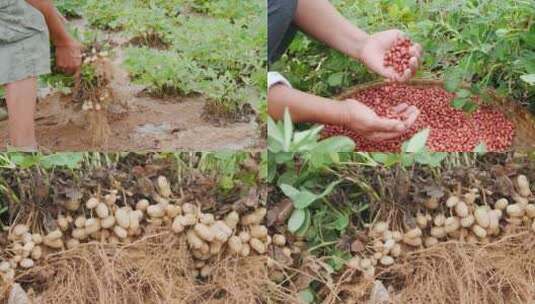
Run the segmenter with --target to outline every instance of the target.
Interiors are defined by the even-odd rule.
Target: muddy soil
[[[127,46],[128,40],[121,36],[121,33],[103,33],[115,45],[111,62],[113,74],[111,86],[120,98],[111,104],[107,116],[112,134],[106,144],[94,145],[91,141],[87,118],[80,105],[73,102],[71,96],[63,96],[59,93],[51,93],[41,98],[37,106],[36,121],[37,140],[44,151],[85,151],[89,150],[110,151],[155,151],[189,150],[193,151],[261,149],[267,145],[253,116],[250,117],[249,122],[225,123],[216,122],[212,119],[204,119],[202,116],[206,102],[203,97],[175,97],[164,99],[153,97],[143,93],[144,87],[132,84],[127,73],[122,66],[123,58],[123,48]],[[6,121],[0,121],[0,147],[6,147],[8,125]],[[82,28],[86,25],[82,19],[71,23],[76,27]]]
[[[204,105],[203,100],[195,99],[186,99],[179,102],[171,100],[168,101],[149,97],[132,97],[129,101],[128,109],[120,112],[108,112],[108,119],[112,133],[107,145],[101,147],[92,145],[89,137],[85,116],[78,107],[71,102],[70,96],[61,96],[56,93],[41,101],[38,106],[36,118],[38,142],[45,150],[56,151],[68,150],[73,151],[99,150],[103,151],[161,150],[165,151],[176,150],[217,150],[260,149],[265,143],[260,137],[255,123],[235,123],[217,127],[201,118]],[[0,145],[5,147],[7,135],[7,121],[2,121],[0,125]]]

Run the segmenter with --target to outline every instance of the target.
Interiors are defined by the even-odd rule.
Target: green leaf
[[[285,108],[284,117],[284,143],[283,145],[284,151],[289,151],[293,133],[293,125],[290,114],[288,108]]]
[[[221,189],[226,190],[230,190],[234,188],[234,182],[232,178],[233,177],[227,176],[223,176],[220,181],[219,184],[221,188]]]
[[[355,144],[353,140],[348,137],[344,136],[333,136],[335,137],[330,137],[323,140],[318,143],[315,148],[312,152],[317,153],[330,153],[349,152],[353,152],[355,148]]]
[[[313,289],[307,288],[302,290],[301,290],[298,295],[299,300],[300,304],[310,304],[314,302],[315,295],[314,294],[312,290]]]
[[[321,141],[312,149],[308,155],[312,166],[317,167],[339,162],[338,157],[339,153],[344,152],[353,152],[355,148],[355,144],[350,138],[343,136],[334,136]]]
[[[387,167],[388,167],[400,162],[401,158],[400,154],[394,153],[379,153],[375,152],[377,153],[371,153],[372,158],[376,161],[382,164]]]
[[[448,156],[448,153],[444,152],[432,152],[431,155],[429,165],[433,167],[437,167],[440,166],[441,162]]]
[[[294,168],[288,168],[287,171],[281,174],[278,179],[277,182],[278,185],[288,184],[289,185],[293,184],[297,182],[299,177],[297,174],[297,173]]]
[[[281,184],[280,187],[284,194],[291,199],[294,200],[297,198],[300,193],[300,191],[294,187],[290,185],[286,184]]]
[[[448,73],[444,81],[444,85],[445,89],[449,92],[456,92],[462,80],[462,78],[459,72],[455,71],[454,72]]]
[[[322,198],[331,193],[338,184],[342,182],[342,180],[338,180],[338,181],[331,182],[319,196],[318,199],[321,198]]]
[[[414,153],[419,152],[425,149],[428,136],[429,136],[430,130],[431,129],[427,128],[415,134],[406,144],[406,149],[404,152]]]
[[[348,215],[344,214],[339,214],[334,224],[335,224],[335,229],[339,231],[343,231],[349,224],[349,219]]]
[[[303,224],[295,233],[296,236],[299,237],[305,237],[310,227],[312,222],[310,210],[308,209],[304,209],[305,215],[305,219]]]
[[[293,203],[296,208],[302,209],[306,208],[316,200],[320,197],[319,196],[313,193],[308,190],[304,189],[305,190],[301,190],[297,196],[292,198]]]
[[[506,29],[502,28],[497,30],[496,29],[495,34],[499,37],[504,37],[509,31]]]
[[[465,89],[461,89],[456,92],[457,97],[462,98],[466,98],[470,96],[471,96],[471,92],[469,90]]]
[[[324,127],[323,125],[319,125],[308,130],[304,131],[295,132],[291,149],[296,152],[302,152],[307,151],[313,148],[316,144],[318,139],[318,135]]]
[[[415,159],[417,155],[416,153],[402,153],[401,156],[401,160],[400,162],[403,167],[407,167],[411,166],[415,163]],[[407,150],[405,146],[403,150]],[[406,144],[405,142],[404,145]]]
[[[376,161],[383,164],[386,162],[390,154],[391,153],[373,152],[372,151],[371,156],[375,161]]]
[[[441,152],[436,152],[422,151],[422,152],[415,154],[414,160],[417,163],[433,167],[435,167],[439,166],[444,158],[447,157],[447,153]]]
[[[281,164],[287,163],[287,162],[292,160],[294,156],[294,153],[288,152],[277,152],[279,153],[275,153],[271,158],[275,160],[276,163]]]
[[[462,110],[465,112],[470,113],[471,113],[477,110],[478,109],[478,105],[476,103],[469,101],[463,106]]]
[[[275,179],[277,175],[277,164],[274,160],[273,157],[268,157],[267,166],[267,173],[268,173],[267,177],[267,181],[270,183],[274,182]],[[272,153],[268,151],[269,155],[270,154]]]
[[[530,85],[535,85],[535,74],[525,74],[520,76],[521,80],[522,80]]]
[[[534,74],[535,72],[535,52],[530,53],[532,54],[528,53],[518,59],[518,61],[514,63],[519,65],[518,66],[520,67],[524,67],[525,71],[529,74]],[[535,34],[532,36],[534,37],[533,42],[534,40],[533,45],[535,45]]]
[[[479,50],[484,53],[487,54],[491,51],[493,47],[492,45],[487,43],[484,43],[480,45]]]
[[[451,103],[452,107],[454,107],[456,109],[462,109],[469,99],[465,98],[457,97],[459,98],[455,98]]]
[[[283,149],[284,139],[284,135],[279,127],[271,117],[268,117],[268,140],[269,144],[268,146],[271,151],[278,152]]]
[[[470,91],[472,94],[470,95],[478,95],[482,93],[483,91],[480,83],[475,83],[470,86]]]
[[[304,223],[305,223],[305,219],[306,215],[305,214],[305,210],[301,209],[294,209],[290,218],[288,222],[288,230],[292,233],[294,233],[299,230]]]
[[[311,192],[305,189],[303,190],[299,190],[287,184],[282,184],[280,187],[284,194],[289,197],[292,201],[294,206],[299,209],[303,209],[307,207],[319,197]]]
[[[59,166],[62,167],[66,167],[70,169],[75,169],[79,167],[83,158],[83,153],[79,152],[65,152],[61,153],[56,153],[45,156],[41,159],[40,164],[45,168],[51,168]]]
[[[339,86],[343,83],[344,73],[342,72],[339,72],[332,74],[328,77],[327,82],[330,86],[334,87]]]
[[[347,261],[352,257],[350,253],[347,251],[336,248],[336,249],[333,250],[333,253],[328,260],[328,264],[332,269],[332,271],[339,271],[345,267]]]
[[[484,142],[482,142],[475,147],[473,152],[476,153],[481,154],[485,154],[487,151],[486,143]]]
[[[39,156],[34,154],[26,153],[15,152],[11,152],[9,155],[10,158],[12,163],[21,168],[29,168],[35,165],[39,162]]]
[[[336,185],[342,181],[336,181],[329,184],[321,194],[317,195],[306,189],[299,190],[290,185],[286,184],[282,184],[280,187],[284,194],[289,197],[292,201],[295,208],[302,209],[306,208],[312,204],[315,201],[322,198],[327,195],[330,194]]]

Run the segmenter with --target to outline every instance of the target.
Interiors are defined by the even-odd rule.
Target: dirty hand
[[[411,46],[409,50],[411,57],[409,61],[409,68],[404,71],[403,75],[399,75],[392,67],[384,67],[384,55],[394,44],[396,40],[403,37],[403,32],[394,29],[375,33],[367,37],[363,42],[358,56],[361,62],[365,64],[369,69],[392,81],[403,82],[409,80],[415,73],[421,61],[422,53],[422,49],[420,45],[413,42],[412,48]]]
[[[394,113],[399,115],[402,119],[393,119],[381,117],[376,114],[374,110],[362,103],[353,99],[349,99],[339,103],[340,109],[340,120],[341,124],[354,131],[360,134],[368,140],[377,141],[381,141],[394,138],[399,136],[409,129],[415,122],[420,112],[416,107],[403,103],[398,105],[392,109]]]
[[[56,65],[59,70],[69,74],[73,74],[78,71],[81,65],[82,53],[82,45],[74,40],[64,43],[56,45]]]

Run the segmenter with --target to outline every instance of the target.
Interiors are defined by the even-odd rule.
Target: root
[[[114,77],[114,73],[112,64],[108,58],[107,52],[100,52],[96,50],[100,48],[97,45],[97,49],[87,50],[84,55],[84,63],[80,72],[75,76],[75,86],[73,92],[73,101],[82,104],[82,110],[87,112],[86,117],[91,144],[96,147],[102,147],[107,145],[109,137],[111,134],[110,126],[107,118],[108,108],[111,102],[122,102],[111,86]]]
[[[91,110],[87,112],[86,116],[88,123],[88,130],[90,134],[91,142],[92,146],[107,146],[109,138],[111,134],[111,129],[108,120],[106,111],[97,111]]]

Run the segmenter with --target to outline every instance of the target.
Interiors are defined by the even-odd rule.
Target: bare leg
[[[22,150],[37,150],[37,144],[35,134],[34,118],[36,106],[37,90],[37,81],[35,77],[32,77],[27,79],[21,80],[5,85],[6,91],[6,96],[9,118],[9,137],[11,144],[16,148]]]

